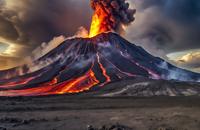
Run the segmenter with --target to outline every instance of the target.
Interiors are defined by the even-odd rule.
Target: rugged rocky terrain
[[[105,97],[110,97],[125,96],[142,97],[161,96],[200,96],[200,84],[195,82],[182,82],[174,80],[156,80],[145,78],[136,78],[132,79],[129,79],[123,80],[113,83],[108,84],[101,88],[97,87],[92,88],[90,91],[86,92],[86,95],[93,95]],[[85,93],[82,94],[85,95]]]

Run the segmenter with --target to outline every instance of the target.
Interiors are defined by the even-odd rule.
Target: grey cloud
[[[91,15],[90,13],[91,11],[89,6],[89,2],[86,0],[76,0],[78,1],[70,0],[67,1],[65,0],[20,0],[18,3],[14,4],[12,8],[7,8],[6,4],[6,0],[0,0],[5,4],[0,4],[1,8],[0,15],[0,24],[1,22],[0,29],[0,36],[14,40],[17,38],[17,42],[30,46],[35,47],[43,42],[51,40],[54,36],[63,35],[69,36],[74,34],[79,26],[84,26],[89,27],[89,23]],[[15,0],[11,0],[8,2],[16,2]],[[1,25],[5,27],[1,29]]]
[[[200,39],[199,35],[200,33],[200,0],[130,0],[136,6],[137,10],[136,19],[132,26],[129,30],[127,37],[132,40],[141,41],[142,39],[146,39],[146,43],[141,43],[141,45],[152,47],[150,46],[154,46],[155,50],[149,50],[153,53],[157,51],[157,49],[162,50],[165,54],[173,52],[186,50],[189,49],[200,48],[200,43],[199,45]]]
[[[3,38],[6,40],[0,42],[6,42],[7,45],[18,44],[13,46],[20,46],[15,50],[18,52],[13,52],[13,55],[19,57],[18,61],[21,60],[28,55],[30,55],[32,51],[44,42],[47,42],[53,39],[53,37],[60,36],[60,35],[69,36],[74,35],[74,34],[80,26],[84,26],[89,29],[90,21],[92,12],[89,4],[89,0],[16,0],[0,0],[0,39]],[[4,57],[6,58],[0,57],[1,62],[0,69],[10,67],[17,65],[15,62],[10,62],[14,59],[11,57]],[[8,6],[6,5],[8,2]]]
[[[0,36],[10,40],[17,40],[17,39],[19,36],[17,31],[11,22],[5,19],[4,17],[0,16]]]

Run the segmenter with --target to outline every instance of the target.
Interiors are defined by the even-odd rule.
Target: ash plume
[[[119,33],[123,31],[122,25],[128,25],[134,21],[135,20],[134,15],[136,12],[136,10],[134,9],[129,9],[129,3],[128,3],[124,0],[91,0],[91,7],[96,11],[100,9],[104,11],[106,15],[106,18],[104,20],[104,27],[107,27],[107,31],[112,31],[119,32]]]

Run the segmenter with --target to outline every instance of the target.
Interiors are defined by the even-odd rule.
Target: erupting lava
[[[92,18],[92,21],[90,29],[89,38],[91,38],[95,36],[104,32],[110,31],[106,26],[104,22],[107,17],[107,14],[106,13],[101,7],[97,6],[97,7],[94,14]]]
[[[132,22],[134,21],[134,15],[136,11],[137,10],[129,9],[129,4],[124,0],[91,0],[91,6],[94,11],[91,24],[89,36],[90,38],[102,33],[108,32],[112,31],[120,33],[123,29],[124,24],[125,25],[129,25]]]

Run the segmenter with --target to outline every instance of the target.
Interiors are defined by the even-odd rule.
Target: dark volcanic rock
[[[135,130],[133,129],[123,125],[117,124],[113,125],[103,125],[102,127],[98,128],[94,128],[93,126],[89,125],[87,129],[88,130]]]
[[[53,94],[76,93],[86,91],[96,86],[101,88],[109,83],[113,83],[127,79],[134,79],[140,77],[150,79],[163,80],[171,80],[197,82],[200,78],[200,74],[195,73],[178,68],[157,57],[152,56],[143,49],[142,48],[128,42],[117,34],[111,33],[104,33],[92,38],[77,38],[65,41],[62,44],[45,55],[34,61],[31,65],[29,64],[9,70],[0,72],[0,96],[28,96],[49,95]],[[161,89],[167,89],[163,85]],[[140,90],[144,88],[136,88]]]

